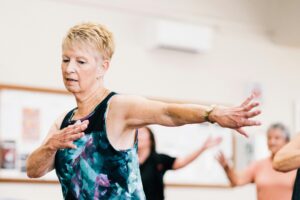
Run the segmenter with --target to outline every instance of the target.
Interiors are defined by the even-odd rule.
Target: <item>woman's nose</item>
[[[75,63],[72,61],[71,61],[67,64],[66,71],[68,73],[74,73],[76,68]]]

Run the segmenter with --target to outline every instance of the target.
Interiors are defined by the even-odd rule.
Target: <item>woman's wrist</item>
[[[55,148],[50,142],[46,142],[48,143],[44,144],[44,149],[49,152],[53,154],[56,153],[57,149],[58,148]]]
[[[205,111],[204,116],[204,120],[207,122],[214,123],[216,122],[214,118],[213,113],[216,107],[216,105],[212,105],[208,107]]]
[[[229,171],[231,169],[229,165],[228,164],[227,162],[224,166],[223,164],[223,167],[225,171]]]

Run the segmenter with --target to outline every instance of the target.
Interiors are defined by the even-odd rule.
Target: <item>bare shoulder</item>
[[[259,168],[267,166],[272,165],[272,161],[271,157],[268,156],[268,157],[261,159],[258,160],[253,162],[253,165],[257,167],[255,168]]]
[[[55,121],[53,127],[54,125],[55,129],[59,130],[62,124],[62,123],[68,112],[66,111],[60,115]]]
[[[146,98],[141,96],[135,95],[130,95],[118,94],[120,95],[116,95],[111,98],[110,101],[111,104],[122,104],[138,102],[144,100],[146,100]]]
[[[49,134],[53,133],[53,132],[61,129],[61,127],[62,123],[68,112],[69,111],[66,111],[64,112],[56,118],[56,119],[50,128],[49,133]]]
[[[55,133],[59,130],[60,130],[63,120],[67,114],[68,113],[67,111],[65,112],[58,117],[54,122],[50,128],[46,137],[43,142],[44,145],[46,141]]]
[[[122,95],[116,95],[111,98],[109,102],[109,105],[110,109],[125,110],[132,108],[137,105],[144,103],[146,100],[147,102],[147,98],[141,96],[133,95],[126,95],[120,94]]]

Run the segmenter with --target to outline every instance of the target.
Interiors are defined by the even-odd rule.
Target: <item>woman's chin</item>
[[[79,88],[65,85],[65,89],[66,88],[68,92],[73,93],[79,92]]]
[[[280,149],[281,148],[270,148],[270,150],[271,154],[275,155]]]

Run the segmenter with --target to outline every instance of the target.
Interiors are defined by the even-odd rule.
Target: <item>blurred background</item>
[[[210,104],[236,105],[253,91],[257,93],[263,112],[259,119],[264,123],[260,127],[247,129],[251,136],[249,140],[236,135],[234,148],[236,159],[236,167],[241,168],[253,160],[259,159],[268,155],[264,133],[270,123],[281,122],[287,125],[295,136],[300,129],[299,123],[300,117],[300,36],[300,0],[294,0],[184,0],[73,0],[0,0],[0,84],[24,87],[41,88],[56,90],[64,90],[60,69],[61,55],[61,42],[64,35],[70,27],[80,22],[92,21],[104,24],[115,34],[116,50],[104,84],[109,88],[120,93],[135,94],[162,99]],[[237,200],[256,200],[255,186],[250,185],[236,188],[223,187],[179,186],[166,185],[166,200],[177,200],[187,198],[193,200],[203,199],[208,200],[226,199]],[[62,199],[60,185],[56,183],[34,183],[12,179],[0,170],[0,198],[29,200],[42,199]],[[0,138],[7,134],[0,128]],[[3,126],[3,117],[0,116],[0,127]],[[12,145],[5,143],[6,147]]]

